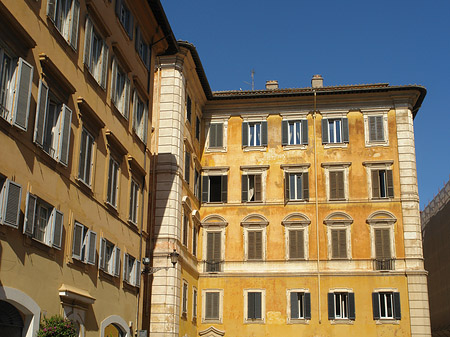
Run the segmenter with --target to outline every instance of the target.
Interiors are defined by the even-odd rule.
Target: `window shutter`
[[[209,261],[213,261],[214,257],[214,234],[216,233],[208,232],[207,235],[207,253],[206,260]]]
[[[348,119],[346,118],[342,118],[342,138],[344,143],[348,143],[349,141],[349,130]]]
[[[226,203],[227,201],[227,175],[222,175],[221,178],[221,198],[223,203]]]
[[[376,119],[376,130],[377,128],[376,139],[379,141],[384,141],[384,133],[383,120],[383,116],[377,116]]]
[[[113,57],[112,59],[112,63],[111,82],[111,100],[114,105],[116,105],[116,81],[118,68],[117,65],[117,61],[115,57]],[[117,0],[116,4],[120,2],[120,0]]]
[[[373,315],[373,319],[376,320],[380,319],[380,315],[379,300],[379,293],[375,292],[373,293],[372,294],[372,299]]]
[[[34,232],[34,220],[37,201],[37,198],[33,195],[28,192],[27,197],[26,205],[25,218],[23,230],[23,233],[31,236]]]
[[[5,179],[3,182],[0,180],[0,225],[3,224],[4,215],[5,207],[4,205],[6,202],[5,198],[6,200],[7,184]]]
[[[124,95],[125,93],[124,102],[124,116],[127,120],[129,118],[129,114],[130,98],[130,81],[127,75],[125,75],[125,86]]]
[[[304,293],[304,304],[305,308],[304,317],[305,319],[310,320],[311,318],[311,294],[309,293]]]
[[[377,139],[377,128],[376,117],[378,116],[370,116],[368,117],[369,129],[369,141],[376,141]]]
[[[393,301],[394,313],[394,317],[396,320],[400,320],[401,318],[401,310],[400,297],[400,293],[398,292],[394,292],[393,295]]]
[[[124,253],[123,264],[123,281],[129,282],[129,277],[128,266],[129,255],[126,253]]]
[[[85,36],[84,51],[84,55],[83,60],[84,58],[84,63],[91,72],[91,61],[90,63],[92,53],[91,52],[91,47],[93,31],[93,25],[91,20],[89,16],[86,16],[85,27]]]
[[[96,236],[97,236],[96,232],[89,230],[87,234],[87,242],[85,258],[85,262],[92,265],[95,265],[96,257]]]
[[[383,244],[383,257],[388,259],[391,258],[390,239],[390,229],[384,229],[382,230]]]
[[[66,166],[68,165],[69,148],[70,142],[70,134],[71,122],[72,112],[64,103],[62,108],[63,116],[62,124],[60,127],[61,132],[59,142],[59,161]]]
[[[330,172],[329,172],[330,190],[330,199],[337,199],[337,172],[332,171]]]
[[[242,125],[242,145],[243,147],[248,146],[248,130],[249,126],[247,122],[243,122]]]
[[[105,238],[101,238],[100,240],[99,259],[99,263],[98,268],[104,271],[105,271],[106,263],[105,259],[106,257],[106,240]]]
[[[255,318],[257,319],[261,319],[262,317],[262,293],[258,292],[256,293],[255,294]]]
[[[55,23],[56,5],[57,0],[48,0],[47,5],[47,15],[53,23],[54,21]]]
[[[332,248],[332,258],[337,258],[339,257],[339,253],[338,242],[339,244],[338,230],[334,229],[331,231],[332,244],[331,242]]]
[[[328,293],[328,318],[329,320],[333,320],[335,318],[334,313],[334,293]]]
[[[243,203],[248,201],[248,175],[242,175],[241,178],[242,193],[241,191],[242,201]]]
[[[379,171],[377,170],[372,170],[371,173],[372,194],[372,198],[380,198],[380,190]]]
[[[21,58],[19,58],[18,69],[18,73],[15,88],[14,100],[13,113],[14,125],[21,129],[25,131],[27,130],[29,110],[30,103],[32,82],[33,72],[33,67]]]
[[[383,249],[383,242],[382,229],[376,229],[374,230],[375,238],[375,256],[377,259],[381,259],[384,258]]]
[[[214,241],[213,248],[214,246],[213,252],[214,250],[213,256],[213,260],[216,261],[221,261],[221,233],[219,232],[214,232],[216,233],[213,233],[214,237]]]
[[[348,294],[348,299],[349,303],[348,304],[348,318],[351,320],[355,320],[355,294],[351,292],[349,293]]]
[[[102,88],[106,90],[107,78],[108,61],[109,53],[109,48],[106,43],[106,41],[104,41],[102,51],[102,70],[100,84]]]
[[[305,200],[309,200],[309,177],[308,172],[303,172],[305,173],[302,173],[303,193],[303,199]]]
[[[261,260],[262,259],[263,251],[262,253],[263,248],[262,241],[262,231],[257,231],[259,232],[254,232],[255,234],[255,259]]]
[[[322,143],[325,144],[329,143],[328,130],[328,120],[326,119],[322,119]]]
[[[6,181],[7,187],[5,193],[4,213],[3,222],[4,224],[9,225],[15,228],[18,228],[19,224],[20,205],[21,197],[21,185],[18,184],[9,180]],[[0,216],[1,221],[2,216]]]
[[[298,299],[299,293],[297,292],[291,292],[290,295],[290,299],[291,315],[291,319],[298,319],[299,317],[298,303]]]
[[[255,243],[256,239],[256,232],[252,231],[248,231],[248,259],[251,260],[255,259],[256,253],[256,247]]]
[[[282,144],[283,146],[288,145],[289,139],[288,140],[289,136],[288,127],[289,127],[288,122],[287,120],[283,120],[282,123]]]
[[[218,319],[219,317],[219,297],[220,293],[216,292],[208,292],[206,293],[205,306],[205,318],[208,319]]]
[[[261,174],[258,174],[254,176],[255,182],[255,201],[262,201],[262,178]]]
[[[127,28],[127,32],[130,39],[131,40],[133,40],[134,21],[133,15],[132,14],[130,10],[129,13],[129,24]]]
[[[138,125],[137,124],[137,120],[138,102],[137,91],[135,90],[133,90],[133,110],[132,127],[133,129],[136,133]]]
[[[307,145],[308,143],[308,120],[306,119],[301,121],[302,139],[302,144]]]
[[[120,14],[122,5],[122,1],[124,0],[116,0],[116,4],[115,8],[116,14],[120,19]]]
[[[136,26],[135,41],[135,49],[139,54],[139,46],[141,41],[141,37],[140,28],[137,24]]]
[[[223,123],[219,123],[221,124],[215,124],[216,126],[216,137],[215,146],[220,148],[223,147]]]
[[[210,124],[209,137],[209,147],[217,147],[217,124]]]
[[[297,230],[297,238],[298,256],[299,258],[303,258],[305,257],[304,246],[304,230]]]
[[[337,184],[336,185],[337,189],[337,193],[336,198],[339,199],[345,199],[344,186],[344,172],[342,171],[337,171],[336,174],[336,180]]]
[[[393,176],[392,170],[386,170],[387,180],[387,193],[389,198],[393,198],[394,196]]]
[[[346,234],[346,230],[344,229],[340,229],[339,231],[338,229],[339,237],[339,257],[342,258],[347,258],[347,245]]]
[[[185,179],[188,184],[189,184],[190,180],[190,154],[191,153],[187,152],[185,154]]]
[[[82,243],[83,239],[83,231],[84,227],[80,224],[76,222],[75,222],[74,226],[73,241],[72,253],[72,257],[76,259],[81,260]]]
[[[302,230],[290,230],[289,233],[289,256],[291,259],[298,258],[304,258],[304,231]]]
[[[145,105],[144,103],[143,120],[144,125],[143,130],[143,135],[142,140],[146,145],[147,143],[147,139],[148,121],[148,107],[147,102]]]
[[[263,146],[267,146],[268,144],[268,128],[267,121],[263,121],[262,123],[261,121],[261,145]]]
[[[44,139],[44,131],[46,115],[47,111],[48,93],[48,86],[40,80],[37,105],[36,114],[35,126],[34,135],[34,142],[42,147]]]
[[[54,248],[61,249],[62,242],[63,222],[63,213],[56,209],[54,209],[53,225],[52,240],[52,245]]]
[[[134,284],[136,287],[140,287],[141,275],[141,262],[136,259],[135,262],[135,277]]]
[[[209,176],[202,176],[202,199],[201,197],[202,201],[203,202],[205,203],[209,201],[209,197],[208,193],[209,189]]]
[[[79,19],[80,5],[78,1],[79,0],[73,0],[72,7],[73,5],[72,15],[71,26],[71,30],[70,43],[72,47],[76,50],[77,50],[78,32]]]
[[[114,276],[118,277],[120,274],[120,257],[121,249],[116,246],[114,250]]]

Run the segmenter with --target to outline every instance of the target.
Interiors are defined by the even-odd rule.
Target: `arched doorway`
[[[11,304],[5,301],[0,300],[0,337],[22,337],[22,333],[24,325],[23,319],[21,314],[18,309]]]

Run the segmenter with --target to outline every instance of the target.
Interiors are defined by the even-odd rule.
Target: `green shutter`
[[[303,174],[302,172],[303,197],[304,200],[309,200],[309,177],[308,172],[304,172]]]
[[[322,143],[325,144],[329,143],[328,132],[328,120],[326,119],[322,119]]]
[[[342,118],[342,139],[344,143],[348,143],[349,141],[349,130],[348,119],[346,118]]]
[[[387,194],[389,198],[393,198],[394,196],[393,176],[393,174],[392,170],[386,170],[387,182]]]
[[[243,122],[242,125],[242,145],[243,147],[248,146],[248,130],[249,126],[247,122]]]
[[[267,146],[268,144],[268,128],[267,121],[263,121],[262,123],[261,121],[261,145],[263,146]]]
[[[372,299],[373,315],[373,319],[376,320],[380,319],[380,315],[379,298],[379,293],[375,292],[373,293],[372,294]]]
[[[291,292],[290,295],[290,299],[291,317],[289,318],[294,319],[298,319],[299,317],[298,303],[299,299],[299,294],[301,297],[301,294],[297,292]]]
[[[304,317],[305,319],[310,320],[311,318],[311,294],[309,293],[304,293],[304,304],[305,308]]]
[[[202,187],[201,185],[202,191],[202,195],[201,199],[203,203],[205,203],[209,201],[209,176],[202,176]]]
[[[400,293],[398,292],[394,292],[393,295],[394,316],[394,317],[396,320],[400,320],[401,318],[401,308],[400,297]]]
[[[248,175],[242,175],[241,178],[241,189],[242,187],[241,194],[241,198],[243,203],[248,201]]]
[[[334,313],[334,293],[328,293],[328,318],[329,320],[333,320],[335,318]]]
[[[349,293],[348,294],[348,318],[351,320],[355,320],[355,294],[351,292]]]
[[[302,144],[307,145],[308,143],[308,120],[306,119],[301,121],[302,139]]]
[[[221,178],[221,201],[224,203],[228,202],[227,201],[227,175],[222,175]]]
[[[288,141],[289,135],[288,129],[289,127],[288,122],[287,120],[283,120],[282,123],[282,144],[283,146],[288,145]]]

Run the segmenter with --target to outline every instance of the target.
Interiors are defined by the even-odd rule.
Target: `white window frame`
[[[84,55],[84,63],[89,72],[100,86],[106,91],[108,67],[109,48],[105,40],[98,32],[93,22],[89,16],[86,16],[85,32]]]
[[[147,139],[147,135],[148,113],[148,106],[146,102],[140,97],[136,90],[134,90],[133,97],[133,130],[138,137],[142,142],[146,143]]]
[[[219,203],[224,203],[222,204],[228,203],[228,186],[229,184],[228,179],[228,175],[229,167],[204,167],[200,176],[201,182],[200,200],[202,204],[206,205],[211,203],[211,204],[215,205]],[[211,199],[211,190],[210,177],[221,177],[223,176],[227,176],[227,199],[226,201],[210,201]],[[203,181],[204,177],[208,177],[208,199],[207,201],[203,201],[203,186],[204,188]],[[221,191],[222,189],[222,180],[221,182]],[[222,200],[222,194],[221,196],[221,200]]]
[[[265,202],[266,198],[267,180],[267,172],[270,166],[268,165],[259,165],[255,166],[251,165],[252,166],[241,166],[240,168],[242,172],[241,177],[241,179],[248,179],[248,176],[253,175],[260,175],[261,177],[261,200],[253,201],[245,201],[241,200],[241,202],[248,203],[261,203]],[[249,195],[249,183],[248,181],[247,185],[248,187],[247,192]]]
[[[265,324],[266,318],[265,319],[266,309],[266,290],[264,289],[252,288],[254,289],[244,289],[244,324]],[[248,293],[251,293],[249,292],[256,293],[261,293],[261,319],[249,319],[248,316]]]
[[[394,297],[394,293],[400,293],[398,289],[396,288],[378,288],[373,290],[373,293],[377,293],[379,305],[378,309],[380,318],[376,319],[376,324],[398,324],[401,319],[402,318],[395,318],[395,310]],[[380,294],[382,294],[382,293],[386,294],[387,293],[391,294],[391,301],[392,317],[390,317],[386,315],[382,318],[381,311],[381,298]],[[402,307],[400,301],[400,312]],[[386,304],[388,303],[385,303],[385,309],[387,309]]]
[[[120,66],[116,57],[113,57],[112,60],[111,85],[111,100],[114,105],[121,115],[128,121],[129,116],[130,102],[130,86],[131,88],[130,80],[127,73]],[[119,91],[119,86],[121,90]]]
[[[182,287],[181,306],[181,313],[183,317],[187,317],[188,307],[188,297],[189,287],[188,282],[184,279],[183,279],[182,283]]]
[[[301,288],[295,288],[293,289],[287,289],[286,294],[287,311],[286,309],[287,317],[287,323],[290,324],[306,323],[310,320],[306,317],[306,311],[305,294],[310,294],[310,293],[309,289]],[[294,318],[291,317],[291,293],[299,293],[303,294],[303,315],[302,317]]]
[[[324,222],[327,226],[327,241],[328,259],[334,261],[344,261],[352,259],[351,234],[351,224],[353,223],[353,219],[347,214],[342,212],[334,212],[329,215],[325,218]],[[333,258],[332,249],[332,230],[340,230],[343,229],[346,231],[346,246],[347,258]]]
[[[228,121],[229,117],[225,116],[220,117],[220,116],[212,119],[206,120],[205,124],[206,136],[206,142],[204,142],[208,145],[206,147],[205,152],[227,152],[227,138]],[[212,124],[222,124],[222,134],[223,136],[222,141],[222,147],[211,147],[210,144],[210,129]]]
[[[386,192],[385,190],[386,196],[384,197],[374,197],[372,191],[372,171],[376,170],[378,171],[382,170],[386,171],[391,170],[393,174],[393,165],[394,161],[369,161],[363,162],[363,166],[364,166],[366,170],[367,180],[367,187],[369,199],[372,201],[378,201],[385,202],[388,200],[392,200],[393,198],[388,196],[387,183],[387,174],[386,177]],[[395,197],[395,183],[393,187],[394,189],[394,199]],[[381,190],[381,185],[380,188]]]
[[[107,197],[106,202],[113,207],[117,209],[120,181],[120,166],[118,162],[110,155],[109,162],[108,170],[107,191]],[[110,175],[110,174],[116,175],[114,177]]]
[[[89,229],[78,221],[74,221],[74,224],[72,240],[72,259],[77,260],[86,264],[95,265],[96,259],[96,243],[97,233]],[[77,238],[80,244],[79,250],[77,251],[75,246]],[[79,231],[80,237],[78,238],[77,237],[77,228],[79,228],[80,232]]]
[[[349,200],[349,168],[351,164],[350,162],[343,162],[341,163],[323,163],[321,164],[324,169],[325,177],[325,183],[327,200],[330,202],[344,202]],[[330,182],[330,172],[334,172],[337,171],[343,171],[344,189],[344,199],[331,199]]]
[[[7,225],[17,229],[19,227],[20,205],[21,203],[22,189],[21,185],[6,178],[7,177],[0,176],[0,225]]]
[[[364,121],[365,147],[381,146],[385,146],[385,147],[389,146],[389,138],[388,117],[389,109],[383,108],[378,109],[372,108],[374,109],[360,109],[363,114]],[[383,130],[384,140],[378,141],[370,141],[370,131],[369,118],[375,116],[381,116],[383,121]]]
[[[89,187],[92,187],[92,177],[94,173],[95,144],[95,139],[89,131],[84,127],[82,127],[82,131],[80,135],[80,154],[79,159],[78,180],[82,182]],[[90,157],[88,158],[87,154],[89,154],[89,148],[90,150]],[[83,140],[85,145],[83,148]]]
[[[130,182],[130,197],[129,216],[129,220],[132,224],[137,225],[139,221],[139,209],[140,189],[140,185],[133,177]]]
[[[327,127],[328,137],[328,142],[322,145],[325,149],[332,148],[347,148],[349,143],[343,141],[343,124],[342,119],[347,118],[348,120],[348,110],[323,110],[325,111],[321,111],[323,118],[323,119],[330,120],[341,120],[340,131],[341,138],[341,142],[331,142],[330,139],[330,127],[329,122]],[[349,126],[349,139],[350,137],[350,124]]]
[[[334,298],[334,319],[337,320],[349,320],[349,292],[347,291],[335,291],[333,292]],[[337,303],[338,303],[337,299],[339,298],[339,308],[340,314],[338,315],[336,311]]]
[[[222,289],[202,289],[202,323],[213,323],[222,324],[223,320],[223,306],[224,290]],[[218,311],[219,315],[218,319],[214,319],[206,318],[206,293],[219,293],[219,306]]]
[[[123,281],[128,284],[135,287],[139,288],[140,286],[141,270],[141,265],[140,261],[131,255],[127,253],[124,253],[123,264]],[[131,267],[129,261],[131,260],[133,261],[133,265]]]
[[[120,274],[120,260],[121,250],[115,244],[103,237],[100,240],[99,263],[99,269],[108,274],[117,278]],[[108,248],[112,251],[108,258],[107,252]]]
[[[58,31],[63,37],[70,46],[75,50],[77,49],[79,19],[80,5],[78,0],[47,0],[47,15],[54,25]],[[77,25],[74,28],[74,22]],[[62,17],[62,21],[60,21]]]

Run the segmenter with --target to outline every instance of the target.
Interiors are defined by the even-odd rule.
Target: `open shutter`
[[[393,176],[392,170],[386,170],[387,180],[387,193],[389,198],[393,198],[394,196]]]
[[[85,257],[86,261],[85,262],[92,265],[95,265],[96,257],[96,236],[97,236],[96,232],[89,230],[87,234],[87,243],[86,250],[87,252]]]
[[[309,177],[308,172],[304,172],[303,174],[302,172],[302,176],[303,194],[303,199],[305,200],[309,200]]]
[[[285,172],[284,177],[284,193],[285,203],[290,200],[290,194],[289,187],[290,189],[289,182],[289,173]]]
[[[291,292],[290,295],[290,299],[291,319],[298,319],[299,317],[299,312],[298,303],[299,299],[298,298],[300,294],[297,292]]]
[[[302,139],[301,143],[305,145],[309,144],[308,143],[308,120],[306,119],[301,121]]]
[[[70,43],[72,47],[76,50],[77,50],[78,32],[79,19],[80,5],[78,0],[73,0],[72,7],[73,5],[72,15],[71,26],[71,30]]]
[[[224,203],[228,202],[227,201],[227,175],[222,175],[221,178],[221,201]]]
[[[126,253],[124,253],[123,264],[123,279],[124,281],[129,282],[129,273],[128,269],[129,259],[129,255]]]
[[[242,200],[243,203],[248,201],[248,175],[242,175],[241,178],[241,184],[242,190],[241,194]]]
[[[91,72],[91,61],[90,63],[92,52],[91,54],[91,49],[93,30],[93,25],[91,20],[89,16],[86,16],[85,27],[85,36],[84,51],[84,55],[83,60],[84,58],[84,63]]]
[[[133,129],[136,133],[138,125],[137,124],[137,116],[138,104],[138,100],[137,91],[135,90],[133,90],[133,110],[132,127]]]
[[[146,144],[147,140],[148,121],[148,104],[147,102],[144,106],[143,117],[143,135],[142,139],[145,144]]]
[[[380,314],[379,297],[379,293],[375,292],[373,293],[372,294],[372,299],[373,315],[373,319],[376,320],[380,319]]]
[[[82,247],[83,235],[83,231],[84,227],[80,224],[76,222],[75,221],[74,227],[73,242],[72,253],[72,257],[76,259],[81,260]]]
[[[34,135],[34,142],[42,147],[44,140],[44,132],[46,116],[47,111],[48,95],[49,88],[45,83],[40,80],[37,105],[36,114],[35,126]]]
[[[339,257],[342,258],[347,258],[347,245],[346,234],[346,230],[344,229],[340,229],[339,231],[338,229],[339,237]]]
[[[328,130],[328,120],[326,119],[322,119],[322,143],[325,144],[329,143]]]
[[[223,124],[221,123],[219,124],[215,124],[216,128],[216,137],[215,146],[220,148],[223,147]]]
[[[398,292],[394,292],[393,295],[394,316],[394,319],[399,320],[401,319],[401,310],[400,297],[400,293]]]
[[[242,125],[242,145],[243,147],[248,146],[248,130],[249,126],[247,122],[243,122]]]
[[[288,122],[287,120],[283,120],[282,123],[282,144],[283,146],[288,145],[289,137],[288,126],[289,128]]]
[[[133,40],[134,21],[134,18],[130,10],[129,13],[129,20],[127,30],[128,35],[131,41],[132,40]]]
[[[255,190],[255,201],[262,201],[262,175],[260,174],[258,174],[254,176]]]
[[[31,236],[34,232],[34,222],[36,206],[37,202],[37,198],[33,195],[28,192],[27,197],[26,203],[25,220],[24,222],[23,233]]]
[[[141,37],[140,28],[137,24],[136,26],[136,30],[135,28],[136,32],[135,37],[135,48],[136,52],[140,53],[139,52],[139,46],[141,41]]]
[[[124,98],[124,116],[127,120],[129,117],[130,97],[130,80],[126,74],[125,77],[125,86],[124,93],[125,97]]]
[[[54,21],[55,23],[56,5],[56,4],[58,0],[47,0],[47,15],[53,23]]]
[[[348,143],[349,141],[349,132],[348,119],[346,118],[342,118],[342,139],[344,143]]]
[[[201,199],[203,203],[205,203],[209,201],[208,195],[209,187],[209,176],[202,176],[202,195]]]
[[[25,131],[27,130],[28,119],[30,102],[33,72],[33,67],[21,58],[19,58],[18,67],[18,73],[15,88],[13,111],[13,124],[19,128]]]
[[[63,213],[56,209],[53,210],[54,213],[53,218],[52,244],[53,248],[61,249],[62,242],[63,222]]]
[[[372,198],[379,198],[380,196],[380,190],[379,171],[377,170],[372,170],[371,173],[372,194]]]
[[[70,142],[70,135],[71,123],[72,111],[64,103],[62,109],[63,116],[62,123],[60,126],[60,130],[61,132],[59,142],[59,155],[58,157],[60,162],[66,166],[68,165],[69,148]]]
[[[114,250],[114,276],[118,277],[120,274],[120,257],[121,249],[116,246]]]
[[[328,293],[328,319],[331,320],[335,319],[334,312],[334,293]]]
[[[268,128],[267,121],[263,121],[262,123],[261,121],[261,145],[263,146],[267,146],[268,144]]]
[[[98,266],[100,270],[106,271],[106,259],[105,261],[106,255],[106,240],[105,238],[101,238],[100,241],[99,260],[99,264]]]
[[[106,90],[107,78],[108,61],[109,53],[109,48],[106,43],[106,39],[103,43],[102,54],[102,68],[100,84],[102,88]]]
[[[349,303],[348,304],[348,318],[351,320],[355,320],[355,294],[351,292],[349,293],[348,294],[348,299]]]
[[[116,81],[118,68],[117,63],[117,61],[115,57],[113,57],[112,59],[112,63],[111,82],[111,100],[114,105],[116,105],[117,104],[116,99]],[[117,2],[120,2],[120,0],[117,0]]]
[[[304,304],[305,308],[304,313],[304,318],[308,320],[312,319],[311,318],[311,294],[309,293],[304,293]]]
[[[0,216],[0,218],[3,218],[3,223],[7,225],[11,226],[18,229],[19,223],[20,206],[21,196],[21,185],[18,184],[7,179],[6,184],[6,188],[4,196],[5,200],[4,205],[4,217]]]
[[[136,287],[140,287],[141,275],[141,262],[136,259],[135,262],[134,270],[135,270],[134,280],[134,284]]]

